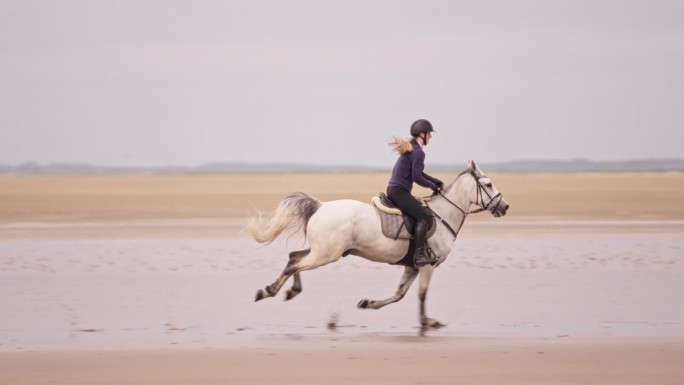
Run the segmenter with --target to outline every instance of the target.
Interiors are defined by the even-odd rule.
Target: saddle
[[[384,193],[380,192],[378,196],[372,196],[371,201],[372,205],[376,208],[380,216],[382,231],[386,237],[394,239],[414,239],[415,220],[401,211]],[[434,233],[436,229],[434,215],[431,219],[430,226],[425,239],[430,238]]]

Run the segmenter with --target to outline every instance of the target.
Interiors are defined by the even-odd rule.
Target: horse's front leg
[[[436,320],[431,318],[427,316],[425,308],[426,308],[425,304],[427,293],[428,288],[434,268],[435,267],[429,265],[420,269],[419,289],[420,315],[420,320],[422,328],[439,328],[445,326],[445,325]]]
[[[398,288],[394,295],[384,300],[374,300],[362,299],[357,305],[357,307],[362,308],[378,309],[392,303],[399,301],[403,298],[418,274],[418,269],[412,266],[406,266]]]

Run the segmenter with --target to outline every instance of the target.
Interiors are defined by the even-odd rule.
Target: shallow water
[[[260,246],[228,224],[223,238],[197,224],[184,223],[184,231],[160,233],[140,231],[131,237],[100,230],[96,236],[81,237],[69,232],[49,237],[16,236],[17,231],[31,232],[38,228],[54,232],[62,225],[5,225],[0,231],[0,243],[0,351],[103,348],[214,347],[235,346],[265,339],[296,339],[307,336],[360,337],[367,336],[410,337],[422,335],[418,322],[417,281],[403,300],[379,310],[356,309],[356,303],[363,298],[382,299],[394,293],[403,269],[350,256],[328,266],[302,273],[304,292],[290,302],[283,301],[289,281],[277,297],[254,303],[255,291],[274,281],[285,265],[288,251],[303,248],[299,238]],[[503,227],[494,222],[476,222],[461,233],[452,254],[435,272],[428,296],[428,314],[448,325],[444,328],[427,332],[426,337],[453,336],[684,336],[684,239],[680,222],[536,222],[509,222]],[[81,224],[68,231],[88,230],[101,224]]]

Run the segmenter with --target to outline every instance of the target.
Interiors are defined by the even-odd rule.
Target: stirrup
[[[414,267],[419,268],[428,265],[434,266],[439,260],[438,256],[435,255],[435,254],[430,247],[426,247],[425,250],[426,254],[428,258],[423,262],[419,263],[414,258]]]

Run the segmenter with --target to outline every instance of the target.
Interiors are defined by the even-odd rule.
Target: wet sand
[[[634,338],[610,339],[533,339],[456,338],[424,339],[392,337],[381,338],[310,340],[293,340],[288,342],[214,350],[178,350],[63,352],[42,352],[31,354],[4,353],[0,365],[0,379],[9,384],[298,384],[547,384],[663,384],[680,384],[684,373],[681,365],[684,354],[681,339]]]
[[[148,181],[149,188],[95,192],[93,180],[82,181],[82,205],[78,205],[77,190],[62,195],[63,211],[53,217],[39,202],[44,189],[14,206],[16,218],[0,220],[0,383],[25,384],[174,384],[237,383],[483,384],[586,383],[609,384],[680,384],[684,374],[684,218],[673,204],[669,211],[662,206],[681,197],[681,174],[646,174],[636,184],[642,186],[661,176],[668,188],[652,192],[660,199],[598,216],[590,203],[578,209],[575,215],[561,215],[552,206],[537,216],[532,208],[517,216],[513,201],[511,215],[497,220],[481,213],[467,221],[450,258],[435,272],[427,302],[428,314],[448,326],[425,332],[418,327],[416,284],[402,301],[374,311],[354,307],[361,298],[381,299],[394,293],[402,268],[372,263],[352,256],[303,275],[303,294],[286,303],[281,296],[254,303],[254,291],[272,282],[284,266],[288,251],[301,246],[301,239],[282,240],[264,248],[240,231],[244,225],[239,203],[225,218],[206,216],[202,204],[193,216],[180,215],[199,198],[193,192],[182,207],[152,214],[138,201],[113,217],[100,217],[108,208],[88,211],[89,205],[118,195],[140,197],[157,189],[162,196],[166,185]],[[25,188],[26,180],[13,184],[5,180],[4,194]],[[211,202],[211,187],[195,181],[191,190],[206,192]],[[261,203],[269,206],[277,193],[264,190]],[[270,178],[253,176],[252,185],[267,185]],[[548,175],[567,187],[566,176]],[[621,180],[621,175],[606,174],[603,180]],[[7,203],[0,203],[0,212],[13,210]],[[509,185],[509,191],[522,191],[524,187]]]

